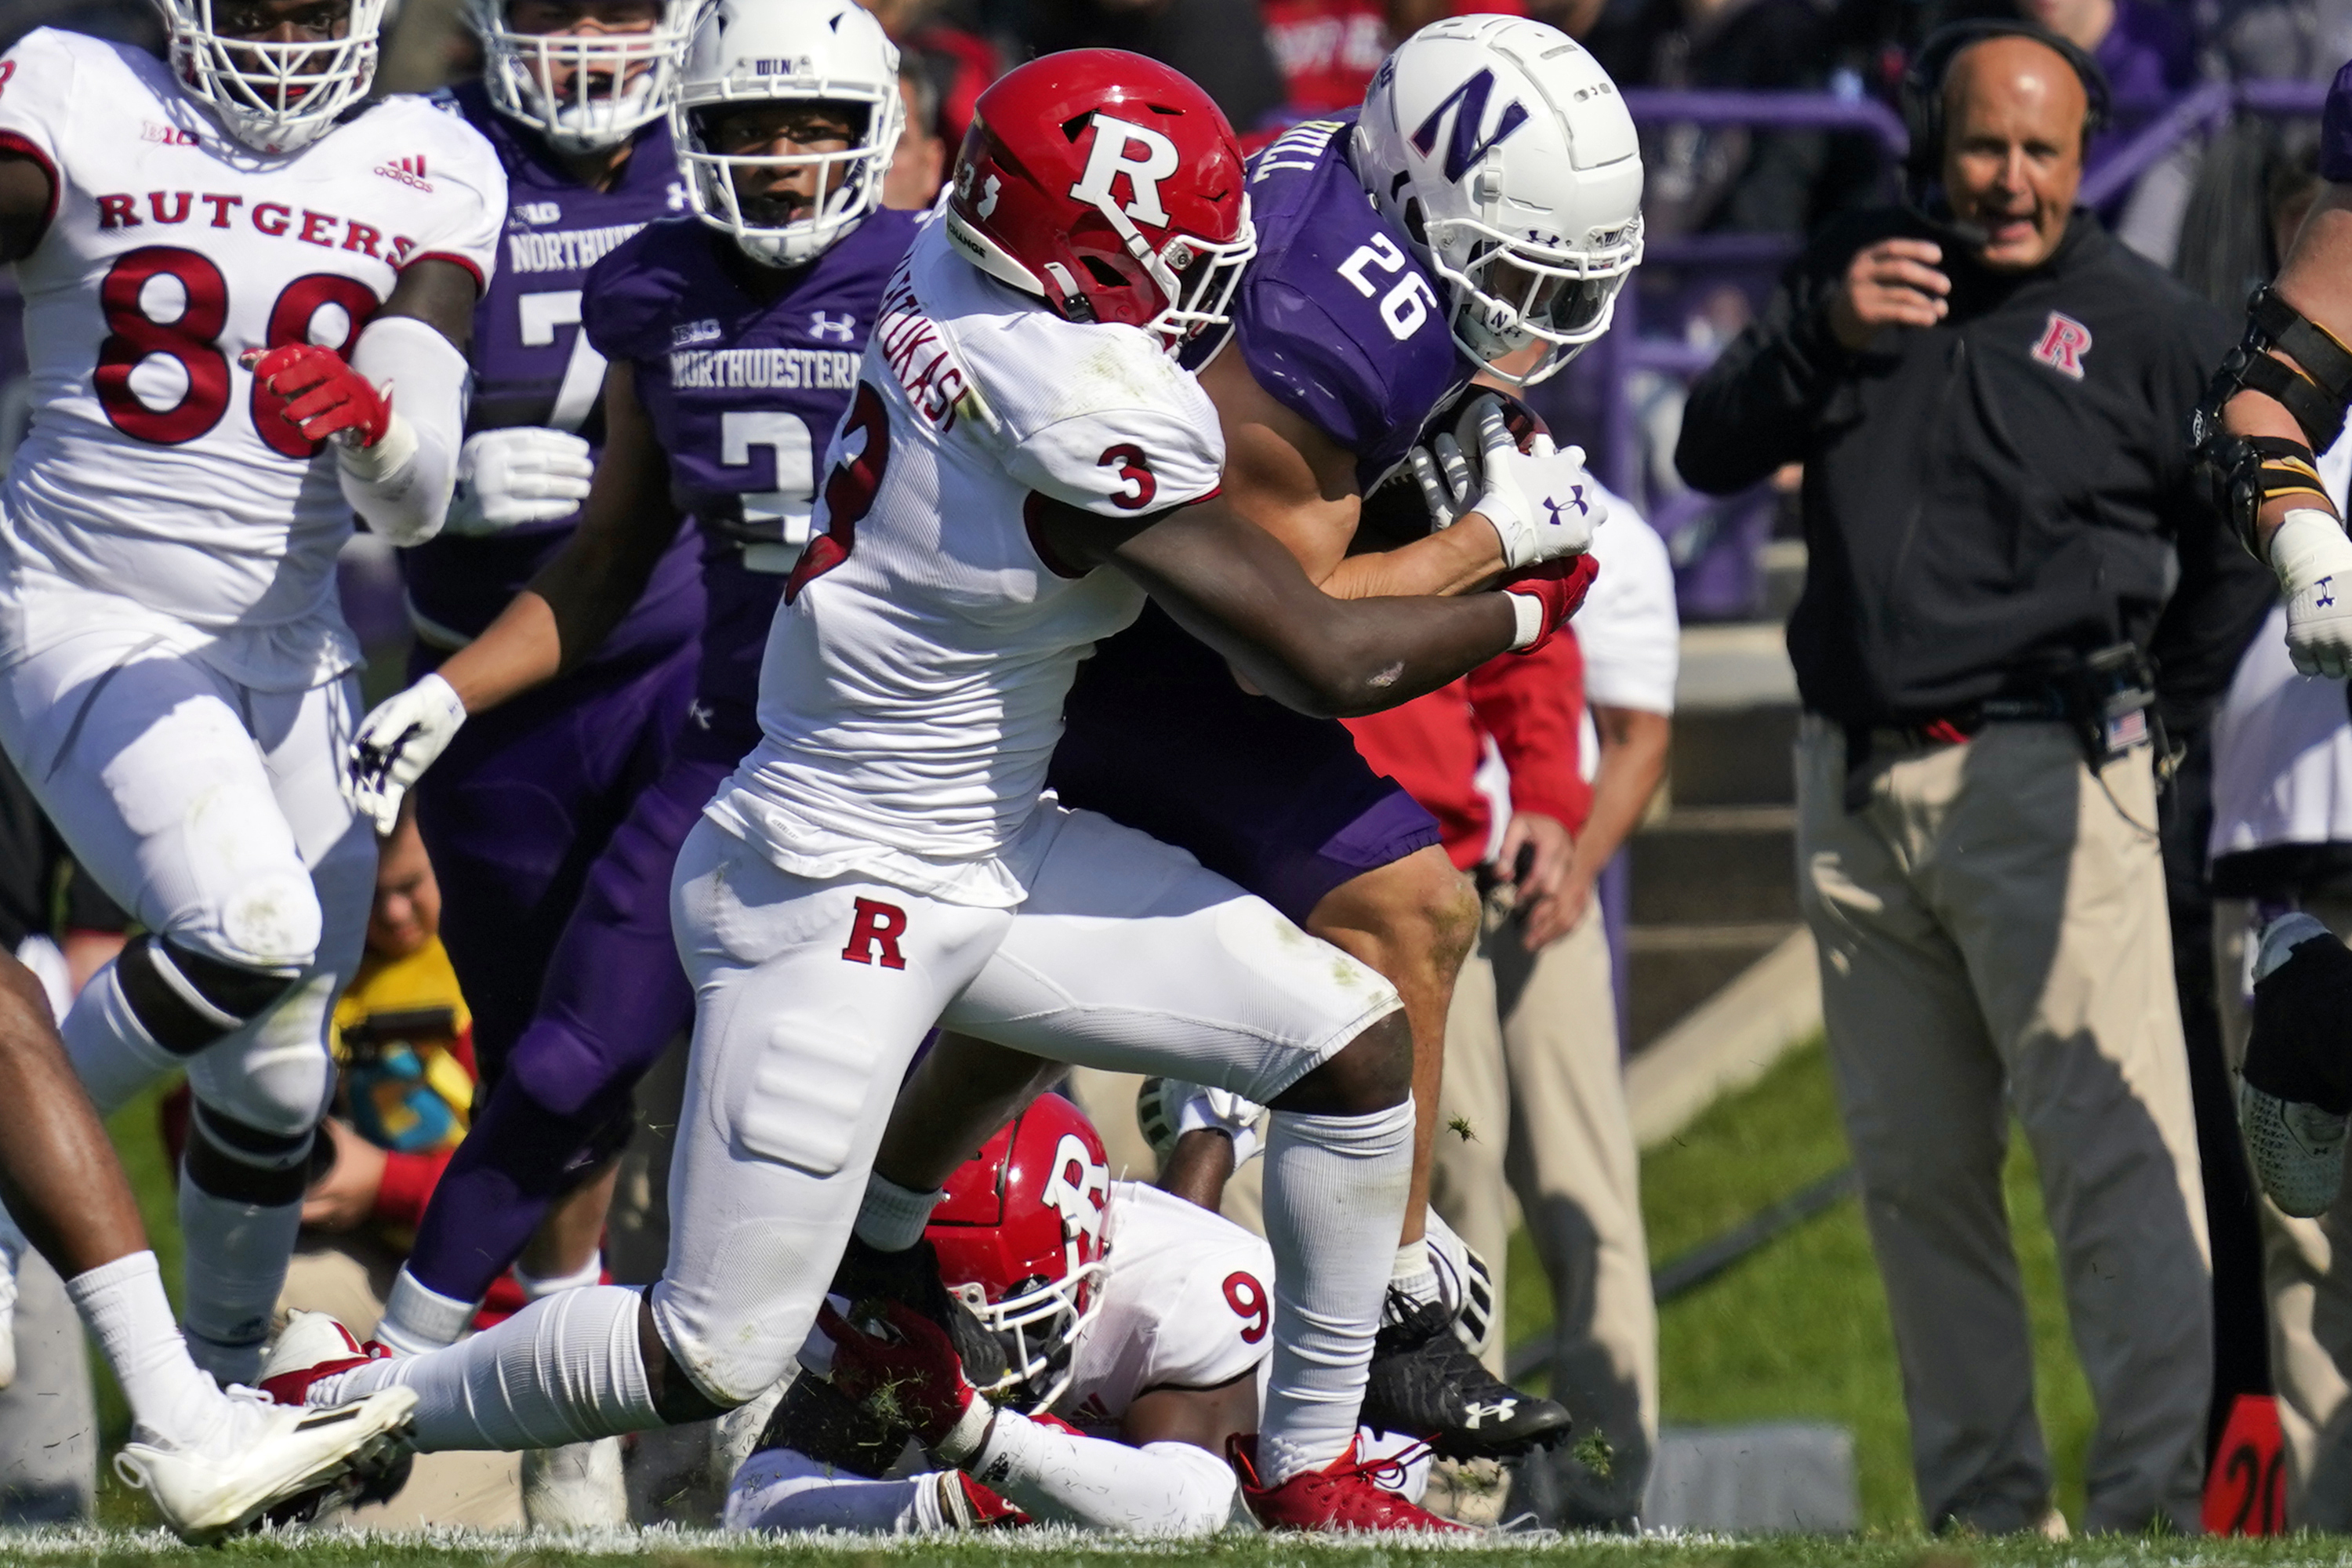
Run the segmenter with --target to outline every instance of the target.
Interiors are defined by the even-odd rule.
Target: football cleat
[[[329,1507],[358,1500],[372,1484],[402,1467],[409,1452],[409,1423],[418,1400],[414,1390],[394,1385],[340,1406],[307,1408],[278,1405],[258,1390],[233,1386],[226,1394],[226,1416],[203,1444],[179,1447],[133,1440],[114,1459],[121,1480],[147,1491],[169,1529],[190,1544],[209,1544],[256,1524],[266,1517],[285,1523],[306,1521]]]
[[[310,1386],[324,1378],[390,1357],[392,1353],[375,1341],[361,1342],[338,1320],[327,1312],[295,1310],[289,1313],[287,1327],[278,1334],[264,1362],[257,1386],[262,1393],[278,1404],[296,1406],[306,1405]]]
[[[757,1444],[756,1451],[787,1447],[835,1468],[871,1479],[880,1479],[905,1451],[912,1434],[902,1423],[887,1420],[841,1393],[825,1378],[804,1374],[793,1380]]]
[[[2240,1111],[2250,1163],[2266,1195],[2290,1216],[2315,1217],[2333,1207],[2342,1189],[2352,1065],[2352,954],[2320,921],[2296,912],[2272,921],[2263,935],[2256,962],[2252,1028],[2241,1074]]]
[[[1423,1440],[1442,1458],[1509,1458],[1564,1441],[1573,1422],[1566,1409],[1551,1400],[1530,1395],[1496,1379],[1460,1342],[1454,1330],[1454,1315],[1442,1301],[1407,1307],[1392,1294],[1391,1311],[1397,1320],[1378,1331],[1360,1418],[1362,1424],[1380,1433],[1401,1433]]]
[[[1378,1483],[1377,1475],[1395,1468],[1398,1461],[1391,1458],[1366,1458],[1360,1455],[1361,1436],[1351,1438],[1348,1449],[1323,1469],[1303,1472],[1276,1486],[1267,1487],[1258,1479],[1255,1435],[1237,1435],[1228,1438],[1227,1456],[1241,1478],[1243,1499],[1252,1513],[1266,1530],[1320,1531],[1412,1531],[1440,1533],[1473,1533],[1465,1527],[1437,1516]]]
[[[941,1281],[937,1253],[929,1238],[901,1251],[886,1253],[852,1236],[828,1292],[859,1307],[875,1297],[903,1302],[946,1331],[973,1385],[986,1389],[1003,1380],[1010,1367],[1001,1341]]]

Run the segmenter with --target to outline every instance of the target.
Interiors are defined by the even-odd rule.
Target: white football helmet
[[[373,85],[386,0],[348,0],[348,21],[341,37],[313,41],[249,41],[222,34],[214,25],[215,0],[156,0],[166,26],[171,68],[187,92],[209,108],[233,137],[257,151],[275,154],[295,152],[326,133],[342,113],[364,98]]]
[[[1612,81],[1591,56],[1563,32],[1527,18],[1480,14],[1437,21],[1411,37],[1379,68],[1360,114],[1352,145],[1358,172],[1376,206],[1405,232],[1421,258],[1449,287],[1453,336],[1465,353],[1487,365],[1538,341],[1551,347],[1524,374],[1494,373],[1516,385],[1549,377],[1608,329],[1617,292],[1642,258],[1642,170],[1635,128]]]
[[[572,154],[615,148],[669,110],[684,50],[692,38],[701,0],[661,0],[657,18],[649,31],[545,35],[517,32],[509,25],[509,0],[467,0],[468,18],[481,39],[485,58],[485,86],[496,110],[533,128],[556,150]],[[568,86],[555,87],[568,74]]]
[[[705,14],[690,47],[672,115],[672,130],[693,210],[701,220],[730,234],[748,255],[768,265],[791,268],[813,260],[874,210],[905,121],[898,79],[899,53],[869,13],[852,0],[719,0]],[[726,155],[710,151],[702,132],[708,118],[745,105],[794,101],[826,102],[863,110],[864,127],[847,150],[785,157]],[[781,226],[763,226],[747,219],[736,185],[737,168],[776,164],[815,166],[819,183],[811,215]]]

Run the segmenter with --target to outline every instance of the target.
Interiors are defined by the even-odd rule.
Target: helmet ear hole
[[[1090,253],[1079,256],[1079,260],[1098,285],[1108,289],[1116,289],[1129,287],[1130,280],[1102,258]]]
[[[1416,245],[1426,246],[1428,242],[1425,224],[1421,205],[1417,198],[1409,198],[1404,205],[1402,216],[1409,237]]]

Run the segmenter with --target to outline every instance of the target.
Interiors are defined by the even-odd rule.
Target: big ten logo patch
[[[2203,1496],[2201,1514],[2204,1531],[2216,1535],[2274,1535],[2285,1532],[2284,1439],[2274,1396],[2242,1394],[2237,1396],[2213,1457]]]
[[[2086,325],[2054,310],[2048,314],[2045,326],[2031,354],[2034,360],[2078,382],[2084,377],[2084,359],[2093,345],[2093,337]]]
[[[898,942],[907,930],[908,917],[903,908],[861,896],[855,900],[850,935],[841,955],[845,961],[900,971],[908,967]]]

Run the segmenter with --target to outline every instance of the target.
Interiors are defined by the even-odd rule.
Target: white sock
[[[184,1262],[185,1324],[190,1350],[197,1363],[223,1384],[255,1383],[266,1353],[269,1327],[300,1226],[300,1202],[268,1207],[207,1194],[183,1173],[178,1197],[179,1218],[186,1242]]]
[[[604,1264],[600,1251],[593,1254],[582,1268],[570,1274],[541,1277],[529,1274],[518,1265],[511,1269],[512,1274],[527,1301],[535,1301],[565,1289],[591,1287],[600,1283]]]
[[[396,1277],[374,1338],[396,1355],[420,1355],[457,1343],[470,1325],[477,1311],[477,1304],[446,1297],[423,1285],[404,1267]]]
[[[117,1377],[142,1435],[171,1447],[200,1440],[220,1419],[222,1396],[215,1383],[194,1364],[175,1322],[152,1251],[140,1251],[68,1279],[65,1289]]]
[[[1425,1238],[1400,1245],[1393,1254],[1388,1292],[1383,1296],[1382,1319],[1384,1323],[1399,1322],[1404,1315],[1442,1299],[1440,1276],[1432,1260],[1429,1246]]]
[[[412,1388],[420,1395],[415,1425],[420,1450],[510,1450],[562,1446],[665,1425],[654,1407],[639,1344],[640,1291],[620,1286],[596,1286],[551,1296],[457,1345],[427,1353],[380,1361],[317,1382],[308,1395],[312,1406],[347,1402],[396,1383]]]
[[[1413,1108],[1410,1098],[1401,1106],[1362,1117],[1274,1113],[1268,1142],[1265,1218],[1276,1265],[1275,1345],[1258,1446],[1259,1473],[1269,1487],[1331,1463],[1353,1439],[1384,1295],[1397,1260],[1396,1244],[1411,1183]]]
[[[917,1192],[895,1183],[877,1173],[871,1173],[854,1231],[859,1239],[879,1251],[893,1252],[908,1249],[921,1239],[933,1207],[944,1194],[943,1191]]]
[[[185,1065],[184,1059],[166,1050],[152,1037],[132,1011],[119,982],[117,963],[109,963],[87,984],[59,1027],[69,1059],[101,1117],[110,1114],[151,1084]]]

